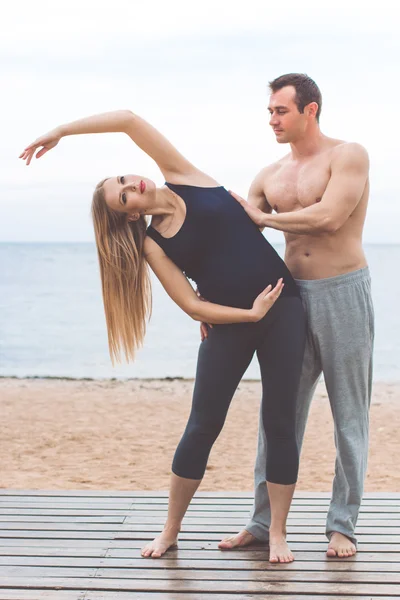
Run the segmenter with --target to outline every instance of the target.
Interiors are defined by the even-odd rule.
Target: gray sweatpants
[[[333,532],[340,532],[356,542],[354,532],[362,497],[367,464],[370,401],[372,380],[372,359],[374,332],[374,320],[369,269],[365,268],[332,278],[311,281],[297,280],[306,314],[307,324],[307,338],[297,403],[297,440],[300,452],[311,402],[318,380],[323,372],[334,422],[334,435],[336,450],[335,474],[333,484],[332,497],[327,517],[326,532],[328,540]],[[265,477],[267,456],[265,432],[260,418],[257,458],[255,468],[255,498],[250,520],[245,529],[262,541],[269,541],[270,507]],[[323,430],[320,434],[321,451],[326,441]]]

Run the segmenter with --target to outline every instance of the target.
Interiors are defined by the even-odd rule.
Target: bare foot
[[[225,538],[218,544],[218,548],[223,549],[231,549],[239,547],[244,547],[253,544],[259,543],[259,540],[246,530],[243,530],[236,535]]]
[[[289,563],[294,561],[294,557],[287,544],[285,534],[281,532],[274,534],[270,529],[270,553],[269,562],[274,563]]]
[[[331,537],[327,552],[327,557],[335,557],[344,558],[352,556],[356,554],[356,547],[352,541],[344,535],[338,532],[334,532]]]
[[[151,542],[144,547],[141,552],[141,556],[143,557],[160,558],[170,547],[176,546],[177,542],[177,534],[171,533],[167,531],[164,531]]]

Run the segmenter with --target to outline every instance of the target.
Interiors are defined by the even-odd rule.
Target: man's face
[[[271,116],[269,122],[275,134],[277,143],[287,143],[294,142],[304,135],[307,122],[306,110],[304,114],[300,113],[296,104],[295,99],[296,92],[294,86],[287,86],[271,94],[268,109]]]

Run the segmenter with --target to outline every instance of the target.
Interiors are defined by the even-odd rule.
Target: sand
[[[0,378],[0,397],[1,421],[0,449],[2,460],[0,487],[5,488],[24,489],[167,490],[173,453],[183,431],[190,408],[193,381],[184,380],[158,380],[98,381]],[[224,429],[213,449],[201,489],[205,491],[251,491],[253,484],[253,468],[256,450],[260,388],[260,382],[242,382],[232,403]],[[369,465],[365,491],[400,491],[400,383],[375,383],[373,392]],[[325,386],[320,384],[313,402],[302,453],[298,490],[330,491],[334,470],[333,425]]]

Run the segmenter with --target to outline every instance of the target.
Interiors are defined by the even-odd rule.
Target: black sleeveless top
[[[169,188],[184,200],[186,207],[186,217],[179,231],[172,238],[165,238],[150,225],[146,233],[162,248],[167,256],[191,279],[196,283],[199,291],[204,298],[211,302],[239,308],[251,308],[257,295],[270,283],[273,287],[282,276],[285,284],[281,296],[300,296],[295,282],[284,262],[266,239],[241,206],[223,187],[206,188],[188,185],[166,184]]]

